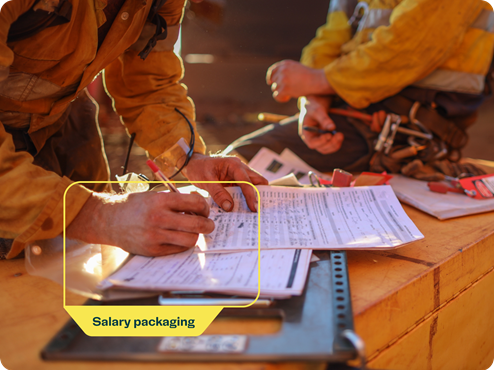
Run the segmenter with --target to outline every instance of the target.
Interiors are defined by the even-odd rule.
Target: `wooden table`
[[[473,369],[486,370],[494,359],[494,262],[494,212],[445,221],[441,221],[405,205],[406,211],[424,235],[425,239],[390,252],[348,251],[351,292],[356,331],[365,341],[370,368],[395,369]],[[27,275],[23,260],[0,261],[0,359],[8,369],[88,369],[134,369],[137,363],[43,362],[39,357],[40,350],[69,318],[62,306],[61,287],[47,280]],[[325,364],[282,363],[278,364],[246,363],[204,364],[164,364],[148,363],[139,365],[139,369],[323,369]],[[278,322],[260,321],[257,326],[240,322],[214,322],[208,333],[240,332],[256,334],[260,331],[271,332],[276,330]],[[82,304],[85,298],[69,295],[68,299]]]
[[[356,331],[366,342],[369,367],[388,369],[487,369],[494,360],[494,258],[494,212],[444,221],[438,220],[410,207],[404,208],[424,235],[424,239],[391,252],[349,252],[349,270]]]

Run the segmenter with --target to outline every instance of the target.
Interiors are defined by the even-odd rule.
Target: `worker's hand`
[[[111,196],[94,193],[67,229],[67,237],[95,244],[105,244],[117,246],[131,253],[147,256],[158,256],[181,252],[195,246],[200,233],[208,234],[214,230],[214,222],[208,218],[209,214],[209,207],[205,199],[198,194],[185,194],[158,192],[128,194],[119,196]],[[194,215],[184,213],[193,211]]]
[[[243,181],[251,183],[255,185],[267,185],[268,181],[258,173],[243,163],[237,157],[212,157],[195,153],[194,154],[183,172],[188,179],[192,181]],[[233,200],[230,194],[224,188],[225,184],[211,183],[197,183],[196,186],[206,190],[213,198],[216,203],[225,211],[231,211],[233,207]],[[257,211],[257,200],[256,193],[252,186],[247,184],[239,184],[246,199],[247,204],[251,211]]]
[[[290,60],[285,60],[276,63],[269,67],[266,77],[267,84],[270,85],[273,92],[273,98],[279,102],[287,102],[292,98],[296,98],[307,95],[321,95],[334,94],[334,91],[328,81],[323,69],[316,69],[305,66],[298,62]]]
[[[299,129],[299,135],[310,149],[316,150],[322,154],[329,154],[338,151],[341,147],[344,138],[343,134],[338,132],[334,135],[329,133],[321,134],[310,132],[302,129],[305,126],[310,126],[321,129],[331,131],[336,129],[335,125],[327,113],[331,103],[331,98],[319,96],[308,96],[302,98],[300,102]]]

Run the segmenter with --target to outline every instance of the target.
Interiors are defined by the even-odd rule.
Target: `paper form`
[[[261,249],[284,248],[331,249],[335,250],[348,249],[383,249],[394,248],[424,237],[405,213],[390,186],[379,186],[344,188],[294,188],[257,186],[261,197]],[[228,213],[221,210],[216,204],[212,203],[210,217],[215,222],[216,228],[211,234],[206,235],[203,243],[197,244],[203,252],[219,252],[257,249],[258,239],[257,214],[249,211],[239,187],[226,188],[231,193],[235,203],[233,212]]]
[[[447,194],[443,194],[432,192],[428,187],[426,182],[395,174],[390,181],[392,187],[397,196],[401,201],[417,208],[441,220],[486,212],[494,211],[494,199],[477,200],[469,197],[463,194],[447,192]]]
[[[174,290],[205,291],[256,296],[258,289],[258,251],[252,251],[233,253],[194,253],[192,249],[178,254],[160,257],[151,257],[135,256],[123,267],[107,279],[112,285],[130,288],[165,291]],[[305,284],[312,251],[305,249],[295,249],[291,250],[275,250],[261,251],[261,292],[262,296],[279,297],[288,297],[292,295],[300,295]]]
[[[306,185],[311,184],[307,172],[312,171],[320,177],[329,180],[332,178],[323,174],[311,167],[298,157],[294,153],[288,149],[285,149],[280,155],[266,148],[262,148],[252,159],[249,163],[249,166],[261,173],[268,181],[272,181],[293,173],[300,183]]]

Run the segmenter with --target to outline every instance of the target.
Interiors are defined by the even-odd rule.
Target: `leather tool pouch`
[[[469,141],[465,130],[474,123],[477,116],[477,110],[485,99],[492,95],[492,75],[489,71],[484,94],[478,95],[448,92],[412,87],[408,87],[398,94],[373,105],[366,109],[366,113],[374,113],[381,110],[403,117],[409,117],[408,122],[390,126],[394,128],[409,129],[429,135],[432,139],[428,140],[418,137],[414,137],[402,132],[391,132],[384,136],[393,138],[387,143],[390,148],[375,149],[380,134],[371,130],[369,126],[364,124],[356,125],[354,120],[348,119],[359,130],[371,149],[370,170],[376,172],[388,171],[394,173],[401,173],[428,181],[441,180],[444,174],[455,177],[464,172],[480,174],[480,170],[470,167],[466,168],[457,162],[461,159],[461,151]],[[422,170],[427,168],[426,175]],[[419,172],[419,176],[414,175]]]

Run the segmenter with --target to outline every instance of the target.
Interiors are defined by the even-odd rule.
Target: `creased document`
[[[261,199],[261,207],[260,240],[262,249],[280,248],[285,249],[297,248],[342,250],[343,249],[391,249],[424,237],[405,213],[390,186],[379,186],[348,188],[293,188],[258,186]],[[198,245],[203,252],[220,252],[258,249],[258,215],[248,210],[245,200],[239,188],[227,188],[234,198],[235,204],[233,212],[226,213],[212,202],[210,218],[215,222],[216,227],[212,234],[205,235],[204,242]]]
[[[171,290],[203,291],[256,296],[258,289],[258,251],[253,251],[234,253],[218,253],[214,254],[194,253],[190,250],[179,254],[153,258],[151,257],[135,256],[121,269],[106,280],[113,285],[130,288],[166,291]],[[291,250],[275,250],[261,251],[261,295],[273,297],[287,297],[301,294],[305,284],[312,251],[305,249],[295,249]]]

